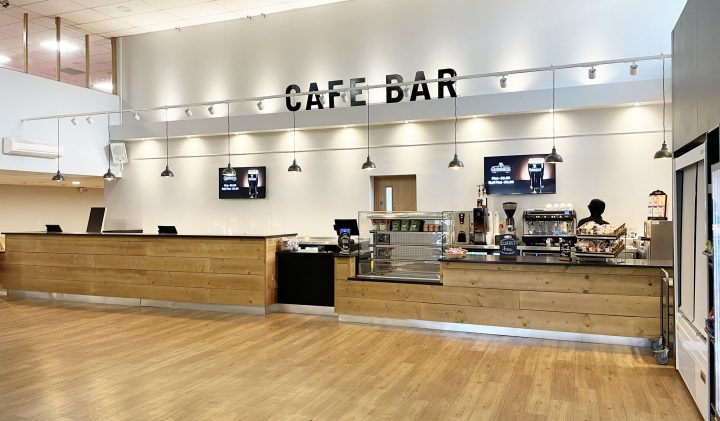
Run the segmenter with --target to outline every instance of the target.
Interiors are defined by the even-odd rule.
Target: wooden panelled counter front
[[[282,236],[205,236],[129,234],[23,234],[6,234],[6,252],[0,255],[0,287],[13,290],[128,298],[181,302],[265,307],[276,302],[275,253]]]
[[[427,285],[392,282],[363,281],[354,279],[354,258],[340,257],[336,259],[336,312],[341,315],[347,315],[460,323],[491,326],[642,338],[653,338],[660,335],[660,284],[662,280],[660,267],[670,270],[673,262],[629,262],[625,265],[600,263],[589,265],[573,263],[549,263],[549,258],[537,258],[537,265],[530,257],[521,262],[495,261],[479,256],[455,261],[442,261],[441,266],[442,285]]]

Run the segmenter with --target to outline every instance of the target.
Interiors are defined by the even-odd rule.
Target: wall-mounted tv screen
[[[235,176],[224,176],[222,173],[225,168],[218,169],[219,179],[219,199],[264,199],[266,195],[267,180],[266,167],[234,167],[236,174]]]
[[[544,163],[545,154],[533,155],[498,156],[484,158],[484,180],[487,194],[498,195],[529,194],[556,194],[556,169],[553,163]]]

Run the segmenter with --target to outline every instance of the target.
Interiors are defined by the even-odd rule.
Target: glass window
[[[29,73],[38,76],[50,79],[56,79],[56,57],[57,45],[54,19],[45,17],[30,18],[29,25],[28,45],[29,65]]]
[[[90,35],[90,62],[91,88],[111,93],[113,89],[112,82],[112,52],[110,39],[94,35]]]
[[[19,15],[11,10],[3,10],[0,13],[0,66],[22,71],[24,70],[24,59],[22,38],[23,34],[23,18],[21,12]]]
[[[84,34],[80,33],[68,28],[63,25],[61,29],[61,81],[67,83],[79,86],[85,87],[85,43]]]

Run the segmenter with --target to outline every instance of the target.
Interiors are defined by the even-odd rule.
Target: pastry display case
[[[357,264],[357,278],[368,279],[431,283],[440,283],[440,267],[439,260],[442,256],[444,248],[450,243],[450,237],[453,231],[453,212],[359,212],[358,218],[361,248]]]

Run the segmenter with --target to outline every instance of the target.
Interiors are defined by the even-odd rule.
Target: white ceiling
[[[24,13],[29,13],[29,73],[52,79],[56,78],[54,49],[55,31],[54,16],[62,17],[62,42],[72,46],[72,50],[64,51],[61,44],[62,66],[61,77],[63,81],[81,86],[85,84],[85,64],[84,35],[90,35],[91,82],[97,89],[109,91],[113,88],[109,83],[111,71],[111,53],[109,37],[118,37],[271,14],[296,9],[324,5],[348,0],[10,0],[10,8],[0,8],[0,66],[22,70],[23,62],[22,34]]]
[[[76,28],[78,32],[107,37],[131,35],[236,19],[271,14],[290,10],[334,3],[347,0],[10,0],[11,7],[0,11],[0,25],[6,25],[8,21],[21,20],[23,11],[39,16],[54,17],[61,16],[68,26]]]

